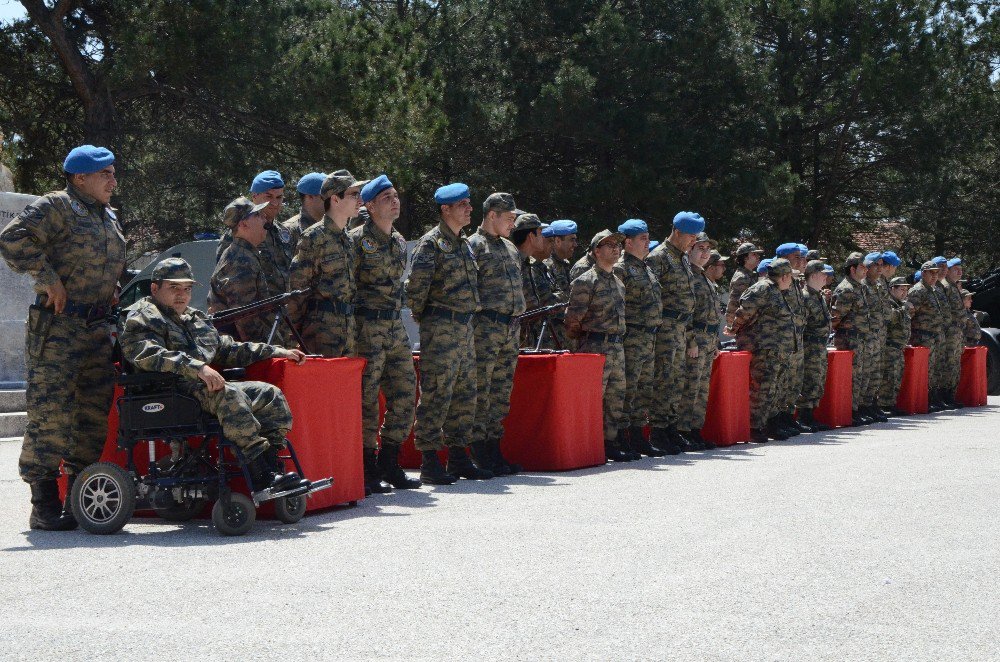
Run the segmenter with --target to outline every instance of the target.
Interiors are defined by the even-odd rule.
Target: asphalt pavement
[[[245,538],[221,538],[206,520],[179,524],[137,519],[115,536],[28,531],[29,491],[16,475],[18,443],[0,444],[0,658],[78,660],[394,659],[795,660],[996,660],[1000,638],[1000,398],[990,398],[990,406],[772,442],[558,474],[533,474],[369,498],[355,506],[309,516],[296,526],[261,520]]]

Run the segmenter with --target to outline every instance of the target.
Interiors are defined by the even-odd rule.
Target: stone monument
[[[0,389],[23,388],[26,376],[24,358],[25,323],[28,307],[35,299],[31,276],[12,272],[4,261],[0,259]],[[0,192],[0,231],[4,228],[29,204],[36,200],[37,196],[14,193]]]

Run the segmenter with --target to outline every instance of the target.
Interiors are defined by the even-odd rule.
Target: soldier
[[[889,310],[886,327],[886,342],[882,358],[881,368],[882,378],[879,389],[879,407],[885,416],[897,416],[907,414],[896,407],[905,362],[904,349],[909,341],[911,329],[910,305],[906,300],[910,284],[902,277],[895,277],[889,283]]]
[[[257,247],[263,242],[267,234],[264,216],[260,213],[266,206],[266,202],[256,205],[243,196],[228,204],[223,213],[223,223],[232,232],[232,242],[222,254],[211,277],[211,287],[208,297],[208,312],[213,313],[223,310],[253,303],[269,296],[268,286]],[[239,341],[269,343],[283,346],[287,345],[287,330],[284,325],[277,325],[273,339],[269,334],[274,324],[274,316],[270,312],[236,321],[231,328],[224,331]]]
[[[261,261],[268,283],[270,296],[277,295],[288,291],[288,280],[291,263],[294,254],[291,233],[277,221],[283,205],[284,195],[284,183],[280,173],[269,169],[258,174],[252,181],[250,199],[255,204],[268,203],[262,212],[266,219],[267,236],[260,246]],[[232,233],[228,230],[223,234],[216,256],[217,261],[232,241]]]
[[[833,273],[833,269],[820,260],[810,260],[804,268],[805,282],[802,288],[803,305],[806,313],[803,335],[803,383],[799,398],[796,404],[799,422],[809,427],[814,431],[828,431],[830,427],[814,419],[813,412],[823,397],[828,366],[828,355],[827,348],[831,331],[831,317],[828,305],[822,291]]]
[[[937,365],[930,369],[937,375],[937,385],[935,389],[934,400],[941,410],[947,410],[957,408],[948,401],[948,386],[951,379],[951,351],[954,345],[953,340],[949,345],[949,326],[954,322],[954,304],[950,301],[944,284],[947,280],[948,260],[942,256],[937,256],[931,259],[940,269],[939,276],[932,291],[938,300],[942,311],[938,332],[940,337],[941,349],[936,355]]]
[[[209,364],[225,367],[243,367],[270,357],[289,358],[302,365],[306,356],[296,348],[291,350],[260,343],[235,341],[229,336],[220,335],[203,312],[189,307],[194,280],[190,265],[181,258],[168,258],[157,264],[152,274],[151,295],[134,304],[126,318],[120,340],[123,357],[141,372],[165,372],[176,374],[180,391],[194,398],[205,410],[218,418],[226,438],[238,446],[247,461],[255,492],[269,488],[278,491],[309,487],[309,482],[294,473],[282,473],[278,450],[283,447],[292,423],[291,413],[282,392],[273,385],[255,381],[229,382]]]
[[[400,447],[410,434],[414,420],[416,381],[413,359],[407,334],[401,320],[404,296],[403,281],[407,258],[405,238],[392,227],[400,212],[399,194],[384,173],[361,188],[361,199],[369,211],[363,224],[348,233],[355,252],[357,355],[367,360],[362,379],[362,427],[366,486],[374,493],[388,493],[389,486],[399,489],[416,489],[422,485],[419,480],[409,478],[398,463]],[[384,419],[379,430],[379,390],[384,394],[386,409]]]
[[[970,291],[963,289],[961,291],[965,313],[962,325],[963,337],[965,346],[976,346],[980,344],[982,336],[981,326],[972,308],[973,296]]]
[[[864,261],[867,271],[863,285],[868,288],[869,314],[869,326],[865,331],[868,345],[867,350],[869,358],[867,383],[869,387],[864,395],[862,404],[859,408],[863,414],[876,421],[883,422],[888,420],[879,407],[878,400],[882,378],[882,357],[886,341],[888,319],[890,312],[889,293],[884,281],[881,277],[885,263],[880,252],[866,254]]]
[[[312,172],[301,177],[296,185],[296,190],[299,195],[300,203],[300,212],[283,223],[283,227],[289,232],[291,249],[294,257],[302,233],[311,226],[321,220],[324,215],[324,201],[320,193],[322,185],[326,178],[326,173]]]
[[[941,378],[938,355],[943,350],[941,320],[949,313],[934,290],[940,272],[938,265],[932,261],[923,262],[919,274],[920,278],[908,292],[907,300],[911,305],[911,343],[918,346],[926,346],[930,349],[928,362],[929,368],[928,382],[929,396],[929,412],[934,413],[944,409],[938,401]]]
[[[695,441],[681,435],[677,426],[681,413],[680,408],[684,387],[688,343],[693,334],[692,323],[695,300],[693,285],[694,276],[686,254],[705,227],[705,220],[697,213],[684,211],[674,215],[672,232],[663,243],[647,256],[646,261],[660,284],[663,306],[661,323],[657,333],[654,383],[656,387],[650,414],[650,424],[653,431],[650,441],[657,447],[667,449],[678,447],[682,450],[694,450],[702,448]]]
[[[661,287],[644,260],[648,253],[649,234],[646,222],[639,219],[628,219],[618,227],[618,233],[624,237],[624,250],[614,267],[614,273],[624,286],[626,331],[623,343],[625,386],[620,434],[616,444],[620,449],[638,455],[644,454],[651,457],[660,457],[668,453],[646,440],[642,430],[648,422],[648,398],[644,395],[653,389],[653,379],[656,335],[662,314]],[[675,455],[679,450],[673,448]]]
[[[357,214],[360,203],[360,184],[348,170],[338,170],[327,177],[320,190],[325,204],[323,221],[308,228],[300,239],[297,253],[292,263],[290,282],[292,289],[313,288],[308,296],[294,299],[289,306],[289,317],[299,330],[308,351],[328,357],[352,356],[356,354],[356,325],[354,301],[357,289],[356,275],[358,256],[353,240],[345,231],[348,220]]]
[[[863,282],[867,273],[863,255],[858,252],[852,252],[845,262],[845,277],[834,291],[831,303],[831,321],[835,332],[834,343],[837,350],[849,350],[853,352],[852,371],[852,425],[856,426],[869,424],[875,422],[860,410],[864,403],[864,398],[868,391],[868,382],[871,358],[868,352],[867,330],[871,327],[869,315],[870,307],[870,292]]]
[[[589,269],[595,264],[593,252],[595,245],[593,237],[586,253],[580,259],[575,262],[570,270],[569,275],[570,283],[583,273]]]
[[[792,268],[793,286],[783,291],[782,295],[787,299],[795,321],[798,349],[789,356],[789,368],[786,373],[787,378],[782,386],[779,401],[781,410],[777,415],[776,420],[789,436],[812,432],[812,427],[794,418],[795,406],[800,396],[805,370],[803,337],[807,316],[803,299],[802,288],[804,284],[803,272],[806,265],[805,255],[808,249],[802,244],[790,242],[780,245],[776,250],[776,256],[788,260]]]
[[[520,270],[522,281],[522,288],[527,310],[558,304],[560,300],[554,289],[554,282],[543,261],[547,248],[547,241],[542,234],[546,227],[535,214],[523,213],[517,216],[511,236],[513,242],[520,254]],[[541,322],[536,322],[521,327],[521,345],[534,346],[541,331]],[[554,321],[551,317],[548,327],[550,335],[556,333]],[[543,346],[550,347],[555,344],[545,339]],[[563,344],[560,336],[559,345]]]
[[[18,466],[21,479],[30,484],[32,509],[29,521],[30,529],[69,530],[77,527],[67,498],[64,505],[59,498],[57,483],[61,461],[71,485],[80,470],[99,459],[107,433],[107,416],[111,405],[114,379],[108,313],[116,301],[118,279],[125,266],[125,239],[110,202],[116,184],[113,154],[106,148],[84,145],[71,150],[62,164],[67,188],[44,195],[29,205],[0,233],[0,253],[13,271],[31,275],[38,298],[28,311],[25,358],[27,367],[27,424]]]
[[[477,398],[472,454],[476,464],[491,471],[496,475],[512,475],[520,472],[521,466],[509,462],[502,456],[501,441],[504,433],[503,422],[508,413],[519,346],[519,329],[515,317],[526,311],[518,249],[508,239],[519,213],[512,195],[508,193],[492,193],[483,203],[484,219],[478,230],[469,240],[476,261],[481,310],[474,319]]]
[[[731,326],[735,312],[739,305],[739,300],[745,290],[759,280],[758,270],[764,251],[759,249],[753,243],[743,243],[736,250],[734,254],[737,267],[731,279],[729,289],[729,300],[726,311],[726,324]],[[751,348],[743,348],[738,345],[738,349],[748,350]]]
[[[961,360],[964,349],[964,329],[966,317],[964,301],[961,292],[961,282],[963,274],[962,261],[960,257],[955,257],[947,261],[945,275],[940,281],[945,297],[947,313],[944,318],[946,379],[942,385],[941,399],[952,409],[959,409],[964,407],[957,399],[956,393],[961,373]]]
[[[476,466],[468,455],[467,445],[473,438],[476,407],[476,361],[472,320],[480,308],[477,268],[471,247],[461,230],[471,222],[470,188],[460,182],[438,188],[434,196],[442,218],[441,223],[421,237],[413,253],[411,272],[406,283],[406,295],[414,317],[420,326],[420,392],[415,429],[415,446],[422,454],[421,479],[428,484],[452,484],[458,476],[470,479],[488,479],[494,476],[492,472]],[[448,447],[448,471],[441,465],[436,451]]]
[[[571,282],[570,301],[565,320],[568,336],[579,339],[579,351],[606,355],[602,378],[605,451],[607,459],[613,461],[632,461],[640,457],[621,445],[624,436],[619,433],[623,428],[622,410],[626,383],[623,344],[625,329],[625,289],[614,273],[614,266],[620,257],[622,236],[604,229],[596,235],[593,252],[595,265]]]
[[[568,294],[571,281],[570,274],[572,267],[571,260],[578,243],[578,226],[573,220],[555,220],[543,232],[543,236],[553,238],[553,251],[551,257],[545,261],[554,280],[556,291],[560,293],[563,301],[568,301]]]
[[[685,392],[685,399],[689,404],[680,419],[681,434],[708,449],[716,448],[714,444],[701,436],[701,429],[705,420],[713,364],[719,350],[719,335],[721,324],[720,300],[714,284],[707,276],[705,269],[712,255],[712,249],[717,244],[702,231],[688,254],[694,276],[693,286],[696,299],[692,322],[693,332],[687,346],[687,376]]]
[[[732,328],[737,336],[749,327],[753,327],[754,351],[751,358],[750,375],[751,441],[764,444],[770,438],[781,440],[788,438],[775,419],[780,410],[780,386],[788,369],[788,356],[797,350],[798,338],[792,312],[782,292],[793,285],[791,264],[785,258],[775,258],[767,265],[767,276],[745,290],[735,313]]]

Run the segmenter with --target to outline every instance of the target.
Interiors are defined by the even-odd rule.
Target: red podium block
[[[964,348],[961,363],[961,374],[956,396],[960,403],[970,407],[985,406],[987,402],[987,348],[983,346],[970,346]]]
[[[852,370],[853,352],[848,350],[828,350],[828,369],[823,398],[814,413],[815,419],[832,427],[843,427],[851,425],[852,417]]]
[[[926,414],[928,410],[928,378],[929,348],[921,346],[906,346],[904,350],[904,367],[901,385],[895,407],[910,414]]]
[[[739,442],[745,442],[750,440],[749,369],[751,357],[750,352],[720,352],[714,360],[712,371],[706,417],[701,432],[702,437],[718,446],[729,446]]]

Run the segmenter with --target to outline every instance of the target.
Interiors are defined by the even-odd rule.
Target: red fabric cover
[[[987,402],[987,346],[970,346],[964,348],[961,363],[961,374],[956,396],[959,402],[970,407],[985,406]]]
[[[921,346],[906,346],[904,350],[904,367],[901,385],[895,407],[910,414],[926,414],[928,410],[928,382],[929,348]]]
[[[828,350],[828,369],[823,398],[814,413],[815,419],[832,427],[843,427],[851,425],[852,415],[852,370],[853,352],[848,350]]]
[[[728,446],[740,442],[748,442],[750,437],[749,370],[751,356],[750,352],[720,352],[714,360],[711,378],[706,418],[700,434],[703,438],[719,446]]]

